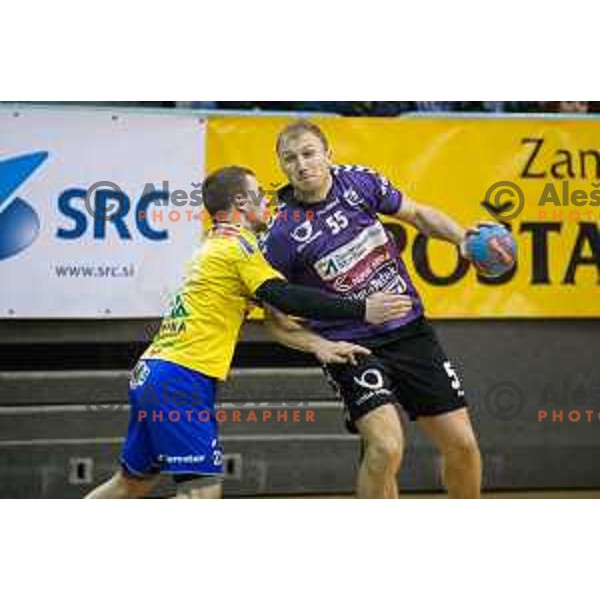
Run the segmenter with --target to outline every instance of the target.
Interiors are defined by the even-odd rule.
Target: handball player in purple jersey
[[[325,373],[343,402],[347,426],[361,436],[363,452],[357,480],[357,496],[363,498],[394,498],[398,496],[397,479],[403,452],[403,432],[396,405],[401,405],[411,419],[416,421],[442,455],[444,483],[451,497],[479,498],[481,483],[481,460],[477,441],[470,421],[464,392],[456,370],[446,355],[425,315],[422,301],[408,274],[396,245],[378,217],[381,213],[413,226],[422,233],[460,247],[464,257],[465,237],[476,229],[466,230],[443,212],[414,200],[395,188],[385,177],[366,167],[334,165],[325,134],[311,121],[299,120],[287,126],[278,136],[276,155],[290,183],[280,191],[278,212],[262,241],[262,250],[271,264],[292,282],[362,300],[379,291],[393,292],[411,297],[413,307],[405,316],[381,325],[371,325],[355,321],[309,321],[304,328],[272,310],[266,323],[277,340],[296,349],[307,350],[321,337],[359,343],[373,353],[360,358],[357,364],[325,365]]]

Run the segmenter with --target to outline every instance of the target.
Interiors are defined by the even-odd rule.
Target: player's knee
[[[466,462],[472,462],[480,459],[480,453],[477,441],[473,436],[465,436],[457,438],[447,445],[445,452],[446,456],[457,461]]]
[[[192,499],[199,500],[214,499],[218,499],[222,498],[223,493],[220,485],[219,485],[208,488],[192,489],[185,491],[178,491],[175,499]]]
[[[222,497],[222,489],[223,477],[219,474],[213,475],[176,475],[175,480],[177,487],[176,499],[218,499]]]
[[[156,476],[151,476],[147,478],[135,478],[122,471],[115,475],[115,482],[118,486],[123,497],[132,499],[144,497],[152,488],[156,482]]]
[[[383,435],[367,441],[365,455],[365,459],[371,469],[378,471],[386,471],[398,468],[402,459],[403,447],[402,438],[396,435],[390,434],[388,435]]]

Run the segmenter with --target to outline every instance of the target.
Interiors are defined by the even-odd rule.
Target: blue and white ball
[[[466,243],[466,249],[467,255],[474,265],[479,273],[487,277],[494,278],[500,277],[512,269],[515,264],[517,252],[516,240],[510,231],[502,225],[479,226],[478,232],[468,235]]]

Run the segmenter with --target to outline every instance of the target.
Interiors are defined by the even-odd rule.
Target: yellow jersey
[[[250,308],[250,301],[255,292],[265,281],[275,278],[283,278],[265,259],[259,249],[255,236],[249,231],[241,227],[227,224],[221,224],[208,232],[206,238],[194,257],[183,285],[173,298],[169,311],[164,318],[159,332],[142,358],[166,360],[200,372],[208,376],[224,380],[228,374],[241,327]]]

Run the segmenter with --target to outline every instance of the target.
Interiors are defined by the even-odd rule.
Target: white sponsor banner
[[[191,116],[83,110],[0,109],[0,318],[110,318],[157,317],[163,313],[170,295],[181,282],[186,264],[200,240],[202,228],[198,217],[201,212],[199,186],[205,175],[205,121]]]

